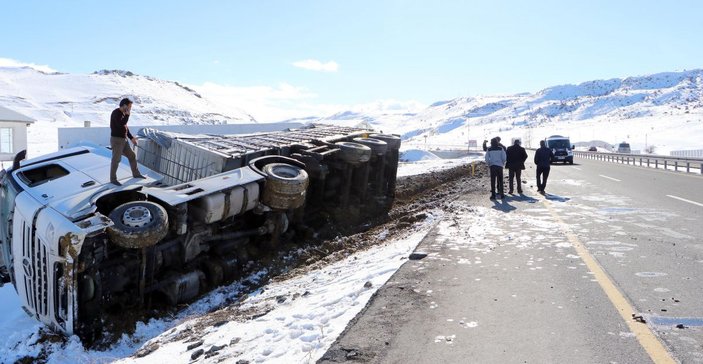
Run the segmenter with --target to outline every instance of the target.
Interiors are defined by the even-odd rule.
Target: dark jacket
[[[527,160],[528,156],[524,148],[518,145],[513,145],[508,147],[506,153],[507,157],[506,168],[511,169],[517,169],[524,170],[525,168],[524,162]]]
[[[115,137],[126,138],[132,139],[133,137],[128,128],[127,123],[129,119],[129,115],[123,114],[121,110],[118,108],[112,111],[110,121],[111,137]]]
[[[535,152],[534,163],[539,167],[544,167],[549,168],[551,165],[551,161],[554,156],[552,150],[546,147],[541,147]]]

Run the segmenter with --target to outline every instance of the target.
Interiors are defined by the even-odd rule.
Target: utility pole
[[[470,152],[470,123],[468,119],[466,120],[467,126],[467,151]]]

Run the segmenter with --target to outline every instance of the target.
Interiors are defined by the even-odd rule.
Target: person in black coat
[[[528,156],[524,148],[520,145],[521,143],[519,139],[516,139],[513,145],[507,148],[506,154],[507,156],[506,167],[509,171],[509,194],[513,194],[514,188],[514,184],[513,180],[517,179],[517,193],[523,194],[521,182],[521,171],[525,169],[525,164],[523,163],[527,160]]]
[[[540,147],[535,153],[534,162],[537,166],[536,180],[539,193],[545,193],[546,185],[550,170],[551,162],[554,156],[552,150],[546,147],[546,143],[543,139],[540,143]]]

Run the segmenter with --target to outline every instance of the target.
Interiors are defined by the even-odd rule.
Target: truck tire
[[[380,140],[386,142],[388,146],[388,148],[393,149],[399,149],[401,145],[401,141],[400,137],[395,135],[389,134],[370,134],[369,137],[371,138]]]
[[[109,215],[114,225],[108,228],[107,231],[111,242],[123,248],[135,249],[148,247],[156,244],[167,235],[169,226],[166,210],[161,206],[155,203],[146,201],[135,201],[123,204],[114,209]]]
[[[362,144],[369,147],[373,154],[385,154],[388,148],[388,144],[384,141],[378,139],[372,138],[354,138],[353,141],[357,143]]]
[[[266,205],[274,209],[293,209],[302,206],[305,201],[305,193],[308,187],[309,179],[307,172],[303,169],[296,166],[283,163],[272,163],[263,167],[263,171],[266,175],[266,179],[262,202]]]
[[[369,162],[372,152],[371,148],[365,145],[359,143],[351,142],[336,142],[335,145],[339,147],[340,151],[339,153],[339,157],[346,162],[354,164]]]

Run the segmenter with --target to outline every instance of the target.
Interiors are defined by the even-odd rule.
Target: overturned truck
[[[152,130],[142,130],[138,153],[139,167],[146,179],[133,179],[125,162],[117,170],[122,186],[109,184],[110,150],[95,146],[80,146],[29,160],[18,157],[11,169],[0,172],[0,251],[0,280],[13,284],[27,313],[56,331],[80,336],[86,344],[100,338],[106,326],[128,313],[189,302],[209,290],[233,281],[261,254],[273,252],[281,239],[306,239],[328,224],[369,218],[387,212],[393,204],[400,138],[395,135],[376,134],[364,129],[315,125],[299,129],[249,135],[174,135]]]

